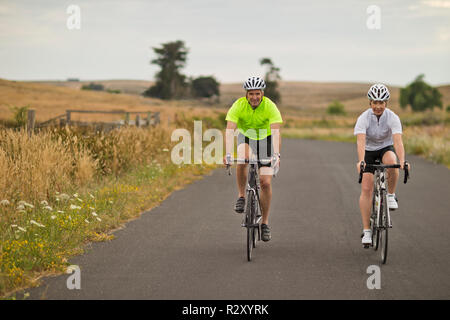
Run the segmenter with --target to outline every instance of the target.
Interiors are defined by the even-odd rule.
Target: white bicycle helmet
[[[248,78],[244,83],[243,88],[246,90],[262,90],[266,88],[266,85],[264,80],[259,77],[253,77],[255,76]]]
[[[390,96],[389,90],[388,89],[385,85],[381,84],[375,84],[370,87],[370,88],[368,92],[368,96],[369,100],[380,101],[385,101],[389,100]]]

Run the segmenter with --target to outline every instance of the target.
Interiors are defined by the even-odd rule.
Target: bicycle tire
[[[247,205],[245,213],[246,214],[246,218],[247,240],[247,261],[251,261],[252,257],[253,241],[253,230],[254,228],[250,226],[253,224],[252,214],[253,198],[253,192],[248,190],[247,195]]]
[[[376,190],[373,195],[372,208],[371,216],[370,219],[372,234],[372,244],[374,251],[377,251],[379,242],[379,234],[378,229],[379,223],[377,223],[377,217],[375,203],[375,196]]]
[[[382,264],[385,264],[387,260],[388,250],[388,231],[387,210],[386,192],[384,191],[382,192],[381,205],[381,220],[382,224],[381,225],[382,229],[379,229],[382,231],[380,236],[381,248],[381,252]]]
[[[252,257],[253,244],[252,235],[253,237],[252,229],[254,228],[251,228],[247,227],[247,260],[250,261],[251,261]]]
[[[378,248],[379,235],[378,232],[375,221],[375,219],[371,217],[370,220],[370,225],[372,233],[372,245],[374,250],[376,251]]]

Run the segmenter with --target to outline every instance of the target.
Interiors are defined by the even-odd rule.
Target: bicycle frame
[[[259,179],[259,175],[257,167],[257,163],[250,163],[248,175],[248,179],[246,189],[246,194],[253,193],[257,201],[256,202],[256,212],[259,213],[260,211],[260,199],[259,195],[260,189]],[[250,221],[249,217],[244,217],[243,224],[242,222],[242,227],[256,227],[256,224],[259,225],[260,220],[261,222],[262,217],[257,215],[257,219],[255,223],[255,224],[249,225],[248,225],[246,221]],[[258,229],[258,234],[259,238],[258,238],[260,241],[260,233]]]

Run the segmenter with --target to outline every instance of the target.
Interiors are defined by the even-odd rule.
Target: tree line
[[[155,76],[156,81],[154,85],[147,89],[143,94],[144,96],[160,98],[166,100],[188,98],[208,98],[220,96],[219,83],[214,76],[201,76],[196,78],[188,77],[181,72],[186,65],[189,50],[182,40],[175,41],[164,43],[159,47],[152,48],[156,57],[149,63],[157,65],[160,69]],[[400,106],[404,109],[409,105],[413,111],[424,111],[435,107],[442,108],[442,95],[437,88],[434,88],[424,81],[424,76],[422,73],[411,83],[400,90]],[[279,90],[280,72],[280,68],[275,66],[271,59],[267,57],[260,59],[259,63],[266,70],[264,78],[266,83],[266,88],[263,93],[276,103],[281,103],[281,95]],[[345,114],[344,107],[339,101],[335,101],[327,108],[327,113],[334,114]],[[88,89],[95,90],[97,89],[92,87]],[[450,111],[450,105],[446,108]]]
[[[187,61],[188,50],[182,40],[172,42],[164,43],[159,47],[152,48],[156,57],[150,63],[159,66],[160,69],[155,76],[156,83],[143,93],[144,96],[160,98],[165,100],[187,98],[193,97],[196,98],[208,98],[220,96],[219,83],[214,76],[202,76],[195,78],[184,75],[181,71],[185,66]],[[278,80],[281,79],[279,73],[280,69],[274,66],[273,62],[268,58],[264,58],[260,60],[260,64],[267,68],[265,79],[267,87],[264,94],[276,102],[281,101],[281,96],[278,90]]]

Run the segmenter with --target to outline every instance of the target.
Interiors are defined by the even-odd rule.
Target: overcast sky
[[[0,0],[0,78],[23,80],[65,79],[69,77],[76,77],[82,80],[107,79],[131,79],[152,80],[158,68],[148,63],[154,56],[151,48],[170,41],[183,40],[189,49],[188,60],[184,73],[190,76],[213,75],[221,82],[241,82],[250,75],[261,75],[265,72],[259,64],[259,58],[270,57],[280,69],[283,80],[380,82],[404,86],[422,72],[426,75],[425,81],[435,84],[450,84],[450,0],[424,0],[368,1],[362,0],[322,1],[280,0],[276,1],[198,0],[70,0],[18,0],[10,1]],[[78,5],[81,11],[81,29],[72,31],[67,28],[68,8],[71,4]],[[369,29],[366,24],[373,14],[366,11],[371,4],[380,7],[381,29]]]

